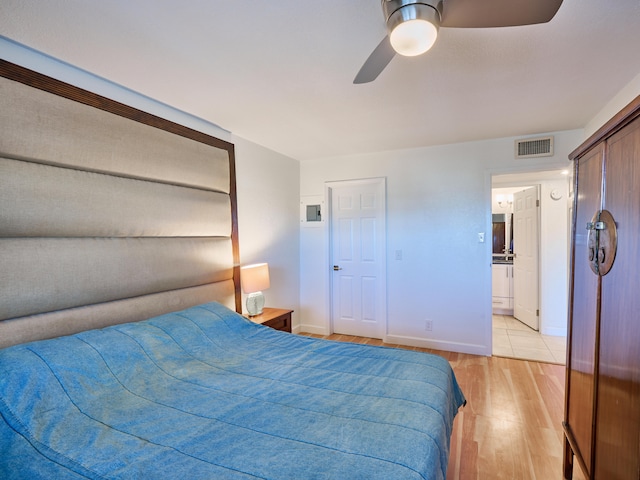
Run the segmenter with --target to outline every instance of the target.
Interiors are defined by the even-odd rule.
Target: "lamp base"
[[[249,317],[256,316],[262,314],[265,301],[264,296],[261,291],[248,294],[246,301],[246,306]]]

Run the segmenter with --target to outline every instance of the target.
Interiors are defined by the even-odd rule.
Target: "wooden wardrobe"
[[[564,476],[572,479],[574,464],[579,464],[587,478],[607,480],[626,479],[640,480],[640,95],[571,154],[575,169],[572,253],[564,427],[565,435]]]

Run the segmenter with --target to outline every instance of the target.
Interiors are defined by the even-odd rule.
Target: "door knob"
[[[334,265],[333,268],[334,271],[338,271],[343,269],[337,265]]]

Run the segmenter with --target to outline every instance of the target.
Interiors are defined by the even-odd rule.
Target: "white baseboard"
[[[384,339],[384,343],[412,346],[446,351],[487,356],[491,356],[491,351],[489,347],[485,345],[461,343],[459,342],[449,342],[415,337],[392,335],[387,335]]]
[[[544,335],[555,336],[565,336],[567,335],[566,328],[558,327],[545,327],[540,330],[540,333]]]
[[[303,332],[308,333],[325,336],[329,335],[328,328],[315,325],[302,324],[293,328],[292,333],[299,333]]]
[[[478,355],[487,356],[491,356],[491,352],[488,346],[484,345],[455,342],[449,342],[415,337],[392,335],[388,335],[384,337],[383,341],[388,344],[412,346],[454,352]],[[292,332],[298,334],[302,332],[325,336],[330,335],[326,328],[315,325],[305,324],[293,327]]]

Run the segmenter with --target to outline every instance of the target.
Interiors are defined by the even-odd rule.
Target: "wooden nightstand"
[[[292,322],[291,315],[293,310],[273,308],[264,307],[261,315],[250,317],[246,314],[244,315],[255,323],[262,324],[271,328],[288,332],[292,332]]]

